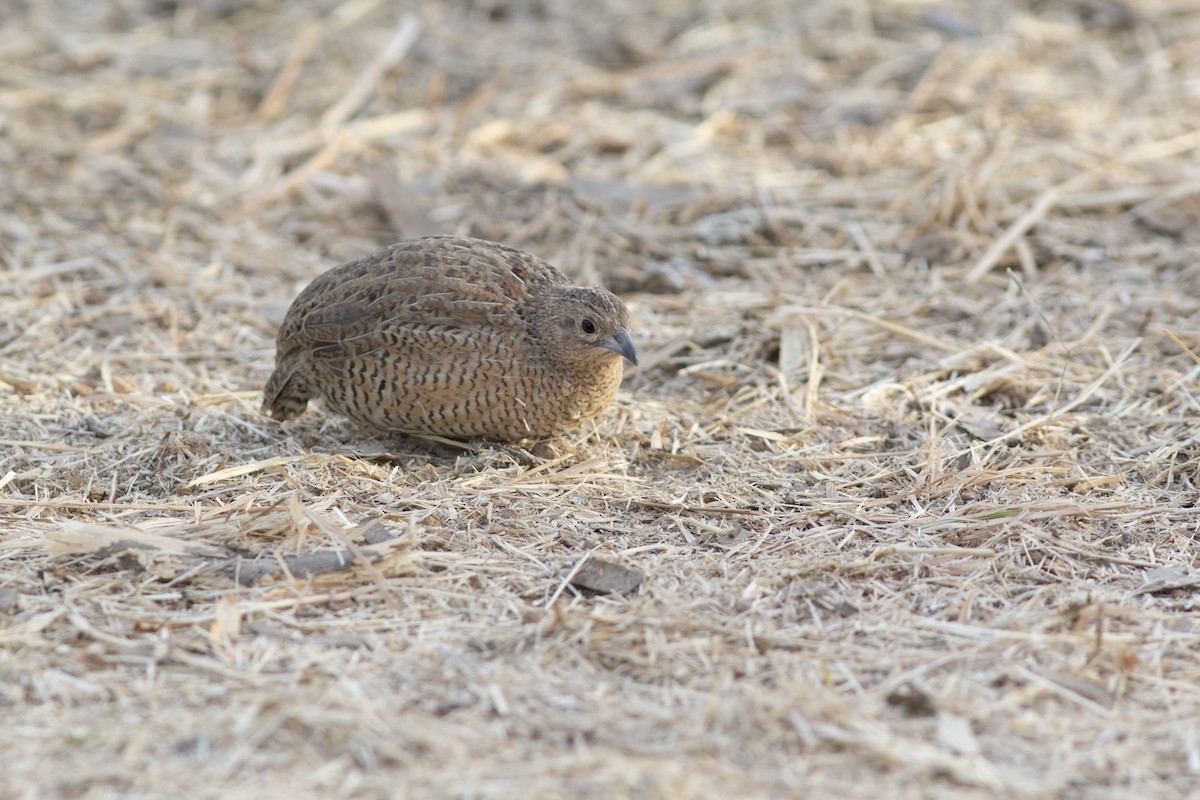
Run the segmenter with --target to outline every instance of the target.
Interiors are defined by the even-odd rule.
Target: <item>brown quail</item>
[[[637,364],[636,350],[627,332],[628,312],[618,297],[599,287],[576,287],[556,268],[529,253],[488,241],[451,237],[430,237],[395,244],[321,274],[299,294],[287,313],[277,337],[276,367],[264,390],[263,410],[279,421],[301,414],[310,399],[320,398],[327,408],[370,428],[453,437],[482,437],[503,441],[556,436],[599,414],[611,403],[622,377],[624,359]]]

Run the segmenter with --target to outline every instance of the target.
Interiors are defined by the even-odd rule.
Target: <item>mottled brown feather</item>
[[[290,307],[277,337],[276,368],[264,391],[264,410],[280,421],[300,414],[311,398],[320,398],[328,408],[369,427],[415,433],[511,440],[555,436],[600,413],[611,401],[622,377],[622,356],[637,358],[625,332],[629,316],[619,299],[599,287],[574,287],[557,269],[527,252],[481,240],[450,237],[431,237],[398,243],[324,273],[303,290]],[[595,331],[584,331],[582,320],[594,322]]]

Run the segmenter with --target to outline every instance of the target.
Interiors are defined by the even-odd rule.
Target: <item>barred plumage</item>
[[[395,244],[321,274],[294,300],[277,336],[276,368],[265,388],[263,410],[281,421],[300,414],[311,398],[320,398],[326,407],[370,428],[456,437],[482,437],[509,441],[556,436],[601,413],[611,402],[623,374],[622,358],[636,363],[636,352],[627,332],[628,313],[620,300],[602,288],[573,286],[561,272],[530,253],[487,241],[453,237],[430,237]]]

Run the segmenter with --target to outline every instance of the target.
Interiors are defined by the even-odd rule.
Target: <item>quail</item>
[[[637,352],[628,332],[628,310],[616,296],[602,288],[574,286],[558,269],[528,252],[480,239],[439,236],[400,242],[334,268],[316,278],[295,298],[278,331],[275,369],[265,388],[263,410],[279,421],[300,415],[310,399],[320,398],[325,407],[369,428],[407,433],[511,441],[557,437],[608,408],[622,379],[624,360],[637,364]]]

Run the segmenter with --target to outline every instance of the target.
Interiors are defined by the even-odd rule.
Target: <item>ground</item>
[[[1200,628],[1195,597],[1200,281],[1200,10],[1189,0],[974,2],[970,0],[609,0],[486,0],[415,4],[362,0],[0,2],[0,798],[642,797],[1185,797],[1200,775]],[[421,440],[366,432],[317,409],[281,426],[258,411],[278,324],[296,292],[320,271],[396,239],[438,232],[481,236],[525,248],[627,300],[642,357],[607,414],[562,440],[509,447]],[[584,575],[606,565],[622,585],[585,587]]]

